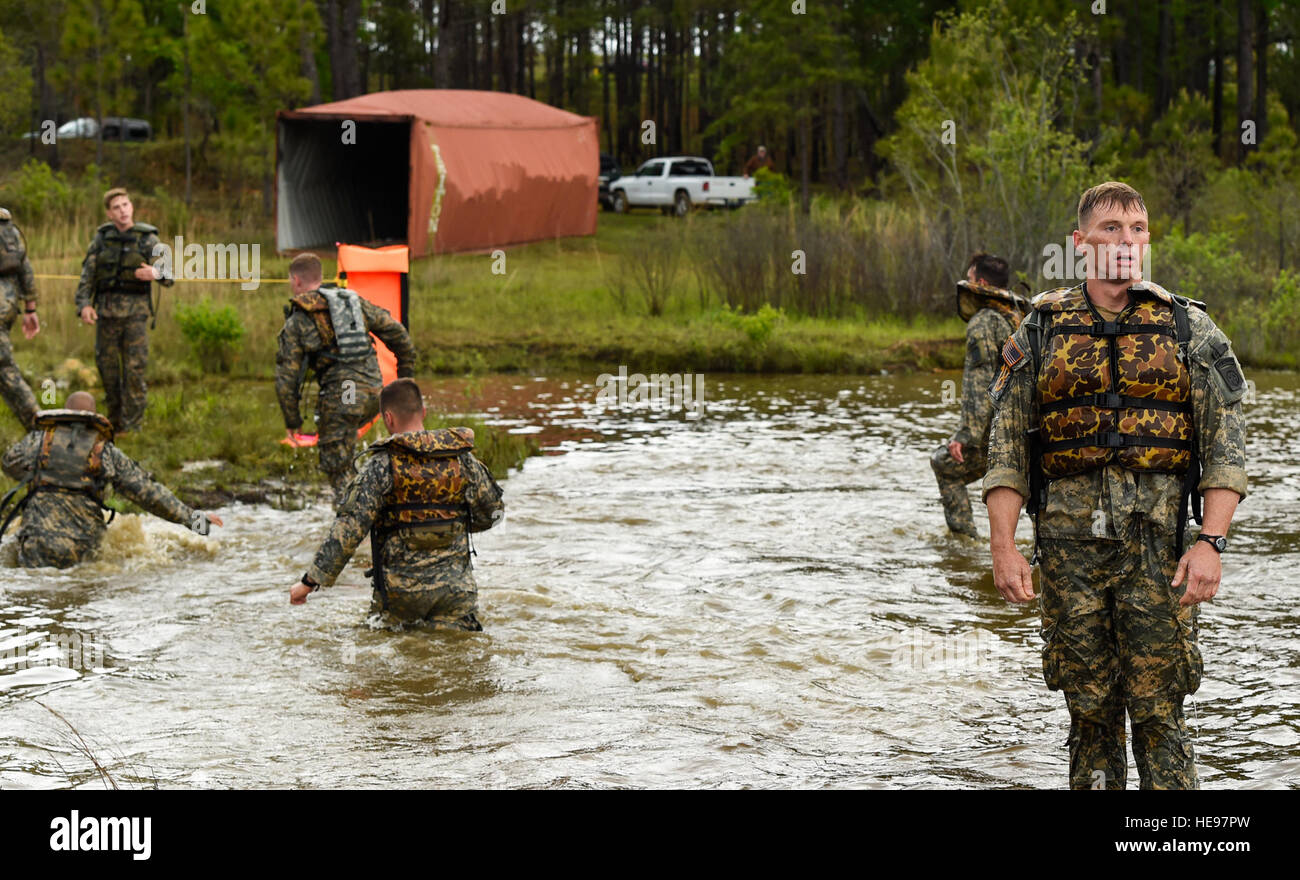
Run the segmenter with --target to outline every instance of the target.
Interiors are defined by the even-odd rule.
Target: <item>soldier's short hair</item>
[[[104,197],[104,205],[106,210],[110,208],[113,200],[118,197],[127,197],[129,200],[129,192],[123,187],[114,187],[105,192]]]
[[[380,405],[381,411],[390,412],[399,419],[406,420],[419,414],[423,408],[423,403],[421,391],[417,383],[412,378],[399,378],[390,383],[383,388],[380,395]]]
[[[296,256],[291,262],[289,268],[290,274],[303,281],[309,282],[322,280],[322,265],[320,260],[316,255],[309,253],[303,253]]]
[[[1111,205],[1127,211],[1136,207],[1146,213],[1146,206],[1140,193],[1128,184],[1117,181],[1107,181],[1091,188],[1082,195],[1078,207],[1078,229],[1083,232],[1095,208]]]
[[[1007,289],[1009,282],[1009,265],[1005,259],[985,252],[977,252],[971,256],[967,264],[967,270],[974,266],[976,280],[982,280],[999,289]]]

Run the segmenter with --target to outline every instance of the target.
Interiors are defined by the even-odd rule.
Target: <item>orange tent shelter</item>
[[[595,234],[597,213],[598,140],[596,119],[564,111],[522,96],[499,92],[425,89],[381,92],[277,114],[276,242],[280,251],[326,247],[333,243],[405,242],[415,258],[434,253],[480,250],[557,237]]]
[[[408,312],[409,300],[409,250],[404,244],[375,249],[338,243],[339,276],[346,281],[346,286],[367,300],[385,309],[409,330]],[[396,357],[383,342],[372,334],[371,338],[374,344],[384,385],[396,380]],[[297,434],[299,446],[314,446],[317,439],[316,435]],[[376,422],[378,417],[358,430],[358,437],[364,436]],[[287,445],[289,440],[285,438],[280,441]]]

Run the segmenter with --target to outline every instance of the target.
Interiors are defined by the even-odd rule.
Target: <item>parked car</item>
[[[656,207],[680,217],[686,215],[694,206],[717,207],[736,207],[756,200],[753,178],[715,176],[711,162],[705,158],[680,156],[652,159],[642,164],[633,175],[620,177],[610,184],[614,212],[622,213],[634,207]]]
[[[150,123],[143,119],[112,117],[106,117],[103,122],[103,141],[118,141],[125,129],[125,140],[129,142],[143,142],[152,139],[152,131]],[[56,138],[60,140],[71,139],[91,139],[98,136],[100,128],[98,121],[90,117],[81,117],[64,123],[56,129]],[[38,138],[42,136],[42,131],[32,131],[23,135],[23,139]]]
[[[613,200],[610,188],[610,182],[617,179],[622,175],[616,159],[612,155],[601,153],[599,157],[600,167],[598,178],[598,203],[607,210],[613,210]]]
[[[152,138],[152,131],[150,123],[143,119],[131,118],[108,117],[103,120],[103,132],[102,136],[104,141],[116,141],[123,139],[129,142],[146,142]]]

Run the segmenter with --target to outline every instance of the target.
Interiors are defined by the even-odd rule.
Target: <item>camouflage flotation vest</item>
[[[381,449],[388,451],[392,488],[377,514],[371,529],[372,567],[367,576],[373,575],[375,587],[387,608],[387,587],[382,564],[384,545],[390,536],[402,530],[444,527],[458,520],[465,524],[467,536],[472,526],[472,516],[466,495],[467,481],[459,456],[473,450],[472,433],[463,428],[400,433],[371,445],[370,450]]]
[[[1175,295],[1154,283],[1141,281],[1128,290],[1147,294],[1121,313],[1123,321],[1103,321],[1087,300],[1083,285],[1044,292],[1032,300],[1033,311],[1024,321],[1031,352],[1020,352],[1014,339],[1008,340],[1002,356],[1009,364],[1032,355],[1040,424],[1029,432],[1029,495],[1025,508],[1035,521],[1035,562],[1038,557],[1038,516],[1045,505],[1050,481],[1116,463],[1135,472],[1182,474],[1183,481],[1176,535],[1176,553],[1181,557],[1188,509],[1196,522],[1201,523],[1200,468],[1195,432],[1187,355],[1191,334],[1188,310],[1193,305],[1204,311],[1206,304]]]
[[[1184,474],[1190,466],[1193,430],[1190,374],[1183,355],[1190,336],[1186,301],[1175,303],[1168,292],[1142,298],[1126,311],[1122,321],[1103,321],[1078,290],[1057,290],[1034,299],[1034,307],[1042,317],[1042,360],[1037,379],[1043,474],[1050,479],[1077,474],[1114,462],[1130,470]]]
[[[1004,316],[1011,323],[1013,331],[1018,328],[1022,320],[1030,311],[1030,304],[1026,298],[1011,291],[965,280],[957,282],[957,302],[958,312],[963,321],[969,322],[978,311],[985,308],[991,308]]]
[[[358,294],[345,288],[323,286],[318,289],[293,296],[290,300],[291,306],[300,308],[312,318],[325,348],[319,354],[331,362],[362,361],[375,356]]]
[[[113,426],[105,416],[87,411],[59,409],[37,412],[33,430],[42,432],[41,446],[32,476],[26,483],[27,493],[8,515],[0,527],[0,536],[32,497],[40,492],[54,491],[85,495],[105,510],[103,495],[105,482],[102,477],[104,447],[113,439]],[[0,512],[6,506],[21,485],[8,493],[0,504]],[[116,515],[112,512],[109,521]]]
[[[150,295],[152,282],[138,280],[134,274],[137,269],[151,263],[153,255],[142,251],[141,240],[144,235],[157,232],[156,228],[148,224],[137,224],[125,231],[119,231],[112,222],[99,226],[97,233],[103,244],[97,255],[93,279],[94,295],[96,299],[106,293]]]

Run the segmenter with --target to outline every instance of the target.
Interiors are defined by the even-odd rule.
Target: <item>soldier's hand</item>
[[[1207,543],[1198,541],[1183,555],[1171,585],[1176,588],[1186,583],[1186,588],[1180,600],[1180,606],[1187,606],[1210,600],[1216,595],[1221,580],[1221,562],[1218,552]]]
[[[293,586],[290,591],[290,598],[291,604],[296,605],[305,604],[307,596],[312,591],[311,587],[301,581]]]
[[[209,522],[219,527],[224,527],[224,524],[221,518],[214,514],[210,513],[205,513],[204,515]]]
[[[951,457],[959,463],[964,463],[964,460],[962,452],[962,443],[955,441],[951,441],[948,445],[948,450]]]
[[[136,279],[143,281],[151,281],[158,280],[159,277],[154,267],[150,265],[144,265],[136,268],[134,272]]]
[[[29,340],[35,337],[40,332],[40,324],[38,316],[35,312],[24,313],[22,328],[25,338]]]
[[[1028,562],[1013,543],[1011,546],[994,549],[992,554],[995,586],[1005,600],[1020,603],[1028,602],[1036,598],[1033,591],[1032,570]]]
[[[80,313],[81,320],[86,324],[91,325],[95,324],[98,316],[96,310],[91,306],[84,306]]]

